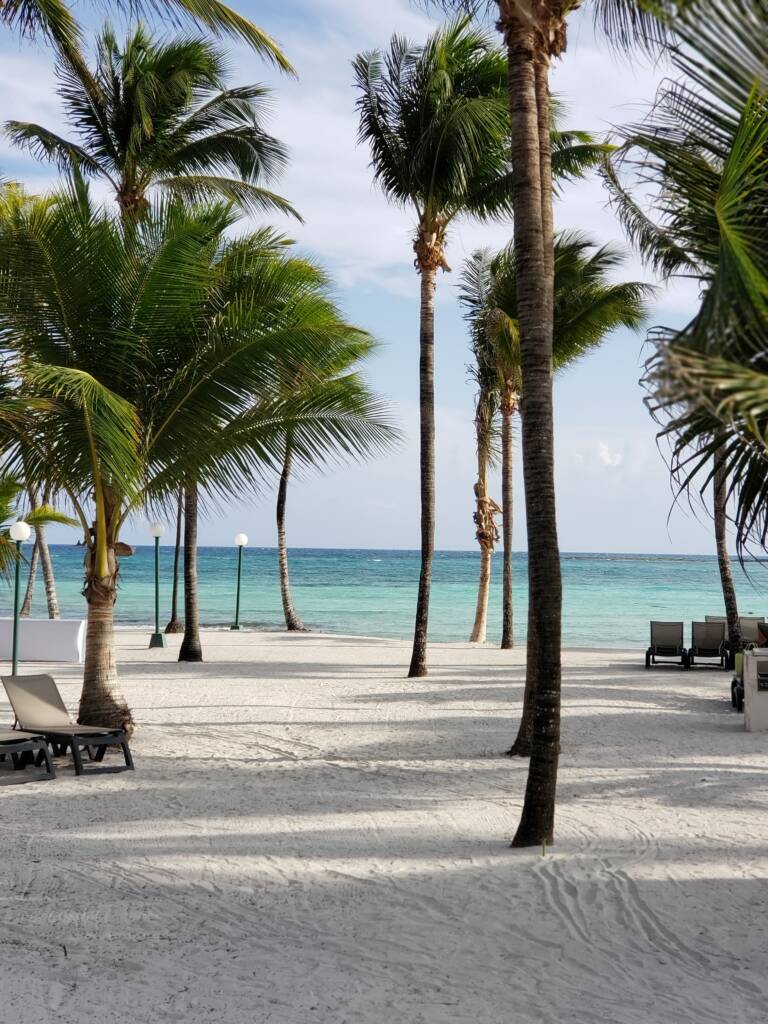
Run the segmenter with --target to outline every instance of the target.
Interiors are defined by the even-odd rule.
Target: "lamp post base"
[[[149,648],[165,648],[167,645],[167,641],[165,635],[156,631],[150,636]]]
[[[238,624],[233,624],[229,627],[231,631],[240,631],[242,627]]]

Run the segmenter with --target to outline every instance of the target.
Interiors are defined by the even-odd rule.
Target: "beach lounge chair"
[[[30,760],[38,766],[45,765],[46,771],[49,778],[54,779],[56,774],[55,768],[51,759],[46,740],[42,735],[14,729],[7,727],[0,727],[0,761],[4,761],[6,756],[10,756],[15,770],[23,769]]]
[[[682,667],[687,668],[687,653],[683,644],[683,622],[650,621],[650,645],[646,651],[645,664],[646,670],[663,660],[669,663],[679,663]]]
[[[130,770],[134,767],[126,733],[122,730],[103,727],[73,724],[54,681],[50,675],[25,675],[21,676],[3,676],[2,681],[14,713],[21,728],[43,735],[53,748],[54,754],[61,755],[71,750],[76,775],[81,775],[83,771],[81,750],[86,749],[94,761],[101,761],[108,746],[120,746],[123,752],[126,768]]]
[[[759,645],[760,639],[758,628],[758,624],[766,622],[764,617],[740,616],[739,620],[742,636],[742,640],[745,645],[750,644]]]
[[[696,659],[707,658],[705,659],[717,658],[721,667],[725,667],[727,653],[726,632],[726,623],[722,621],[692,622],[692,641],[688,651],[688,667],[694,666]]]

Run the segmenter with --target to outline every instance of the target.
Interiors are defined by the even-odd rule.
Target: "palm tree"
[[[184,632],[184,628],[178,617],[178,594],[182,525],[184,521],[184,500],[183,487],[178,492],[176,515],[176,520],[172,585],[171,616],[165,628],[165,634],[175,634]]]
[[[421,278],[420,311],[420,425],[421,563],[413,648],[408,676],[424,676],[427,670],[426,651],[434,539],[435,502],[434,439],[434,304],[437,270],[449,270],[445,253],[448,229],[457,217],[466,214],[483,218],[510,213],[507,140],[506,65],[502,54],[493,47],[487,33],[460,19],[434,33],[424,46],[415,46],[399,36],[393,37],[387,55],[377,51],[359,55],[354,63],[360,121],[359,140],[370,144],[375,181],[394,204],[414,210],[417,225],[414,240],[415,266]]]
[[[491,358],[482,314],[470,324],[473,362],[468,368],[477,385],[474,420],[478,474],[474,486],[475,508],[473,516],[481,557],[480,574],[474,622],[470,636],[470,643],[485,643],[487,630],[487,617],[493,553],[500,534],[495,519],[503,511],[488,493],[488,473],[495,461],[497,428],[496,423],[500,397],[496,369]],[[485,294],[488,274],[484,274],[478,260],[466,262],[461,274],[460,297],[462,301],[482,303],[480,296]],[[469,281],[474,269],[480,270],[480,276]],[[469,293],[472,286],[477,290],[473,293]]]
[[[0,218],[0,333],[6,352],[4,389],[37,406],[36,424],[45,444],[32,449],[29,470],[67,496],[83,529],[86,554],[84,592],[89,607],[81,722],[132,726],[131,712],[118,690],[113,641],[113,619],[121,557],[126,551],[119,534],[127,518],[146,503],[172,499],[186,481],[188,498],[201,480],[212,493],[227,497],[278,465],[285,430],[299,420],[290,401],[275,402],[297,365],[311,365],[340,334],[359,332],[343,322],[327,297],[309,293],[305,283],[315,272],[306,262],[279,252],[273,235],[264,231],[229,240],[234,218],[228,207],[192,210],[177,204],[159,205],[137,224],[127,224],[95,206],[82,186],[39,206],[20,200]]]
[[[478,12],[482,7],[499,14],[495,23],[504,40],[509,64],[508,89],[513,174],[509,182],[515,225],[514,239],[517,255],[518,290],[520,295],[521,367],[525,395],[522,412],[522,446],[528,540],[529,617],[527,642],[526,683],[538,700],[535,736],[521,819],[512,843],[515,848],[553,842],[556,787],[560,744],[562,587],[555,503],[552,374],[554,263],[553,190],[549,69],[553,59],[564,54],[567,40],[567,16],[580,5],[549,0],[533,6],[523,0],[433,0],[444,9]],[[674,2],[646,3],[642,0],[593,0],[595,17],[621,46],[637,42],[650,47],[665,37],[665,17],[679,8]]]
[[[513,246],[495,256],[485,249],[474,253],[463,269],[461,299],[466,309],[475,348],[480,350],[486,373],[493,373],[502,417],[502,469],[505,534],[505,563],[510,565],[504,581],[504,621],[511,631],[512,609],[511,580],[512,416],[526,402],[522,370],[521,339],[516,263],[518,256]],[[625,257],[612,246],[598,246],[581,233],[569,232],[556,236],[554,248],[553,339],[553,368],[556,372],[566,368],[601,344],[610,332],[622,326],[637,331],[647,317],[647,300],[654,289],[637,282],[611,283],[611,278]],[[509,753],[529,756],[532,744],[535,705],[534,694],[527,677],[523,714],[517,738]]]
[[[311,367],[298,367],[288,392],[298,404],[294,421],[285,433],[284,454],[277,493],[276,516],[280,585],[286,628],[291,631],[307,631],[293,604],[290,584],[285,526],[286,503],[289,480],[296,464],[317,469],[331,459],[361,458],[390,447],[400,436],[392,424],[385,404],[374,395],[356,368],[376,350],[373,340],[363,336],[344,335],[338,338]],[[323,278],[318,278],[318,284],[326,285]]]
[[[481,553],[480,579],[475,619],[469,642],[485,642],[493,550],[498,539],[498,529],[494,520],[500,509],[487,493],[487,475],[492,454],[496,405],[500,406],[502,449],[502,506],[510,513],[501,519],[504,536],[502,649],[513,647],[512,584],[512,490],[511,469],[512,447],[512,417],[519,401],[520,383],[519,351],[512,371],[514,379],[506,386],[499,386],[499,369],[489,354],[481,306],[490,283],[490,263],[481,258],[465,262],[462,296],[470,322],[474,360],[471,371],[478,384],[475,424],[478,456],[478,479],[475,486],[475,510],[473,517]],[[591,133],[575,130],[563,130],[558,123],[562,117],[562,104],[553,96],[550,108],[551,115],[552,169],[555,186],[582,178],[589,170],[598,166],[613,149],[610,144],[596,142]],[[504,473],[505,464],[510,470]]]
[[[744,424],[752,421],[760,407],[753,386],[767,367],[762,357],[766,332],[764,305],[751,299],[764,287],[766,268],[761,216],[751,224],[752,211],[764,206],[768,185],[763,156],[768,136],[768,78],[760,44],[748,33],[764,29],[767,15],[764,5],[736,2],[730,10],[717,8],[706,25],[682,18],[677,28],[685,41],[701,50],[704,60],[695,61],[678,53],[674,61],[693,81],[666,82],[661,89],[648,119],[621,131],[622,144],[606,167],[606,178],[615,205],[630,237],[646,259],[664,276],[684,275],[698,280],[703,303],[697,317],[681,332],[655,332],[658,348],[649,363],[650,405],[670,419],[664,432],[673,438],[673,470],[683,488],[711,486],[715,539],[732,656],[743,646],[726,533],[728,495],[738,494],[737,541],[741,546],[763,515],[759,492],[764,474],[761,454],[754,464],[754,433],[742,434]],[[621,179],[627,170],[644,176],[644,200],[642,208]],[[707,374],[715,389],[701,403],[691,390],[703,387]],[[715,357],[724,361],[715,372],[717,384],[711,378]],[[745,385],[745,371],[753,383]]]
[[[7,469],[2,469],[0,473],[0,574],[8,575],[17,561],[16,543],[10,538],[9,530],[12,523],[22,517],[23,497],[26,490],[23,480]],[[23,514],[24,520],[37,532],[48,524],[55,523],[72,526],[78,525],[70,517],[56,510],[47,504],[40,504],[35,508],[27,509]],[[12,463],[17,459],[7,451],[4,458]]]
[[[155,0],[151,3],[140,0],[118,1],[113,7],[133,15],[161,13],[167,23],[178,24],[185,22],[204,27],[216,36],[225,36],[246,42],[253,50],[286,72],[293,73],[292,66],[273,39],[255,24],[218,0]],[[82,39],[81,31],[68,4],[61,0],[6,0],[0,7],[0,23],[22,36],[33,37],[41,34],[52,41],[59,51],[75,61],[82,62],[79,50]]]
[[[97,39],[95,67],[93,71],[61,54],[57,64],[59,91],[67,118],[79,137],[76,142],[36,123],[8,121],[5,128],[12,141],[40,159],[51,161],[67,173],[77,172],[106,181],[114,192],[123,215],[136,218],[148,209],[147,191],[156,188],[192,202],[212,198],[228,198],[250,211],[270,209],[293,213],[289,203],[260,185],[283,169],[287,156],[282,145],[260,127],[270,91],[259,85],[225,88],[226,59],[224,53],[205,40],[187,37],[157,42],[140,25],[121,47],[108,26]]]
[[[45,524],[41,522],[35,526],[35,538],[29,566],[27,586],[21,612],[22,617],[31,614],[38,564],[42,567],[43,579],[49,619],[59,619],[60,614],[52,560],[48,544]],[[41,500],[38,487],[29,481],[26,488],[30,511],[42,507],[50,507],[50,488],[44,487]]]

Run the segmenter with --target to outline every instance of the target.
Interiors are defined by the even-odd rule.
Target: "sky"
[[[416,548],[419,543],[418,462],[418,277],[412,265],[413,214],[393,207],[373,186],[367,149],[356,144],[357,123],[350,62],[358,52],[386,46],[393,31],[420,42],[438,22],[408,0],[373,0],[352,4],[345,0],[242,0],[236,7],[276,37],[299,72],[297,81],[280,75],[242,46],[229,43],[232,84],[267,82],[274,90],[269,129],[290,148],[290,165],[275,187],[301,212],[305,224],[273,217],[272,221],[328,269],[335,283],[335,295],[349,320],[370,331],[380,345],[364,372],[377,391],[390,400],[405,439],[396,452],[363,465],[350,464],[294,481],[288,497],[288,543],[301,547]],[[567,551],[714,553],[711,525],[705,513],[674,502],[669,476],[639,381],[647,351],[644,330],[636,335],[621,329],[609,337],[601,348],[558,377],[555,383],[557,491],[560,544]],[[510,239],[510,225],[460,222],[449,233],[448,259],[454,271],[439,278],[436,322],[437,548],[465,550],[475,547],[472,517],[475,458],[472,424],[474,388],[468,378],[468,337],[457,300],[457,272],[463,260],[478,246],[502,247]],[[566,108],[565,125],[602,135],[641,116],[668,69],[617,55],[595,37],[586,15],[572,18],[568,50],[553,72],[551,84]],[[0,42],[0,104],[3,119],[34,120],[65,134],[68,130],[56,95],[52,56],[42,43],[23,44],[6,32]],[[654,281],[631,252],[595,178],[568,186],[555,207],[556,227],[581,230],[597,242],[619,243],[628,256],[616,279]],[[201,544],[230,544],[242,530],[256,546],[274,546],[274,492],[268,489],[223,508],[209,508],[200,529]],[[676,282],[658,289],[646,327],[683,325],[696,309],[696,294],[687,283]],[[0,137],[0,171],[42,191],[55,180],[55,171],[18,152]],[[526,548],[519,450],[514,522],[516,550]],[[127,527],[126,541],[148,543],[147,521],[138,519]],[[72,541],[72,532],[57,530],[55,540]]]

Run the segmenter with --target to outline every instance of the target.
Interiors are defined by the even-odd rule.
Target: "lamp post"
[[[159,545],[160,539],[164,532],[165,528],[163,524],[158,522],[154,522],[150,524],[150,533],[154,539],[155,551],[155,630],[150,639],[149,648],[166,648],[166,636],[160,631],[159,618]]]
[[[241,575],[242,571],[242,563],[243,549],[248,544],[248,537],[245,533],[240,533],[235,536],[234,541],[238,548],[238,561],[237,580],[235,620],[231,627],[231,630],[240,630],[239,618],[240,614]]]
[[[19,622],[20,575],[21,561],[21,546],[24,541],[28,540],[31,534],[31,528],[25,521],[19,520],[11,525],[9,532],[11,538],[16,544],[14,603],[14,611],[12,641],[12,675],[16,676],[18,672],[18,644]]]

